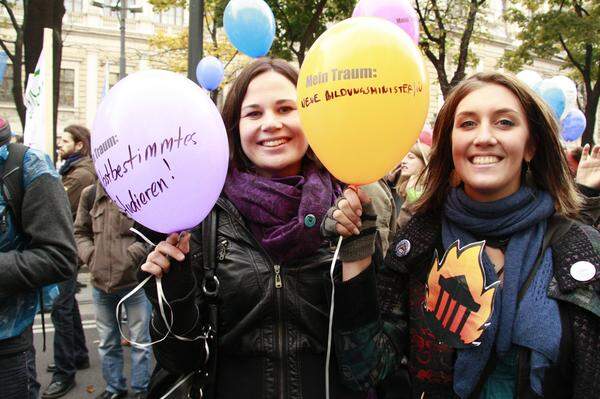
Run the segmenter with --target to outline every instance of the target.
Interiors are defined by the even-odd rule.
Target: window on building
[[[162,12],[158,14],[158,22],[162,24],[172,25],[176,25],[180,26],[184,25],[185,9],[181,8],[173,8]]]
[[[116,18],[120,18],[120,9],[118,8],[122,3],[118,0],[101,0],[99,1],[106,5],[103,9],[103,15],[112,17]],[[140,6],[140,1],[136,0],[127,0],[127,7],[131,8]],[[136,13],[128,12],[127,15],[127,19],[136,19]]]
[[[60,106],[73,108],[75,106],[74,102],[75,88],[75,73],[74,69],[61,69],[60,75],[59,104]],[[0,101],[5,102],[15,102],[12,94],[13,78],[13,72],[12,65],[7,65],[2,83],[0,86]]]
[[[67,13],[81,13],[83,10],[83,1],[85,0],[64,0],[64,5]]]
[[[75,105],[74,101],[75,93],[75,69],[65,69],[61,68],[60,75],[59,100],[59,106],[68,107],[73,108]]]
[[[2,83],[0,86],[0,101],[5,102],[14,102],[12,93],[13,79],[13,70],[12,65],[8,64],[5,71]]]

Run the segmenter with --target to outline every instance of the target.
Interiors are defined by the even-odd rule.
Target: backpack
[[[8,157],[3,167],[0,167],[0,190],[7,205],[4,212],[0,217],[0,228],[5,228],[7,221],[7,212],[11,213],[15,222],[15,227],[18,232],[25,236],[22,226],[22,205],[24,193],[23,186],[23,162],[25,154],[29,147],[22,144],[14,143],[9,143],[7,148],[9,153]],[[52,284],[41,288],[39,292],[39,308],[41,312],[44,341],[43,349],[45,352],[45,333],[44,304],[50,304],[51,305],[59,293],[58,284]]]
[[[0,173],[0,182],[2,195],[7,204],[7,209],[12,213],[18,231],[22,233],[21,217],[23,194],[23,188],[22,184],[23,178],[23,168],[22,168],[24,156],[29,147],[21,144],[11,143],[8,146],[9,155]],[[2,214],[2,224],[6,223],[6,216]]]

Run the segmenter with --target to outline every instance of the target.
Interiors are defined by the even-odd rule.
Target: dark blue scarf
[[[78,153],[73,154],[67,157],[62,165],[59,170],[59,175],[63,176],[68,173],[71,168],[72,165],[82,158],[82,154]]]
[[[527,347],[532,350],[530,377],[532,389],[540,394],[545,367],[557,360],[561,334],[558,307],[555,301],[548,298],[546,294],[552,274],[552,254],[549,248],[544,255],[543,261],[530,287],[517,308],[517,298],[519,290],[535,263],[541,249],[548,219],[554,212],[553,200],[548,193],[521,186],[519,191],[498,201],[482,203],[470,199],[462,189],[453,189],[446,200],[442,225],[442,240],[446,248],[459,239],[461,247],[482,239],[509,238],[505,254],[503,285],[497,293],[490,325],[483,333],[480,346],[459,350],[454,371],[454,391],[462,398],[468,397],[476,385],[494,346],[499,357],[505,356],[513,344]],[[487,282],[498,281],[493,265],[485,253],[483,258]]]

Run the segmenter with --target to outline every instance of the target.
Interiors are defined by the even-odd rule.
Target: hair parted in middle
[[[573,180],[570,176],[566,157],[559,140],[559,126],[551,110],[539,96],[524,83],[511,74],[496,72],[483,72],[472,75],[454,87],[446,99],[437,117],[433,130],[433,140],[429,166],[422,171],[426,174],[425,189],[423,195],[415,204],[417,212],[437,212],[441,210],[450,188],[451,173],[454,169],[452,154],[452,134],[456,110],[460,102],[470,93],[487,85],[499,85],[511,91],[517,98],[524,110],[530,136],[535,149],[535,154],[529,165],[532,180],[537,187],[548,192],[553,198],[556,210],[559,214],[574,217],[579,212],[581,201]]]
[[[241,171],[248,171],[253,169],[253,164],[243,151],[240,138],[239,126],[241,115],[241,107],[249,86],[253,79],[264,73],[272,71],[277,73],[287,78],[295,87],[297,84],[299,73],[297,69],[285,60],[276,58],[262,57],[257,59],[245,67],[233,82],[227,95],[221,112],[227,133],[229,142],[230,152],[230,167],[234,167]],[[322,166],[310,147],[309,147],[305,156],[320,167]]]

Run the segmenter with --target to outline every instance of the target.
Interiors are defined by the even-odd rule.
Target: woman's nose
[[[488,123],[481,123],[478,128],[476,132],[476,136],[474,140],[474,144],[479,145],[496,145],[497,141],[494,134],[492,126]]]
[[[261,127],[262,130],[267,132],[274,131],[281,129],[283,125],[279,119],[273,115],[267,115],[264,120]]]

